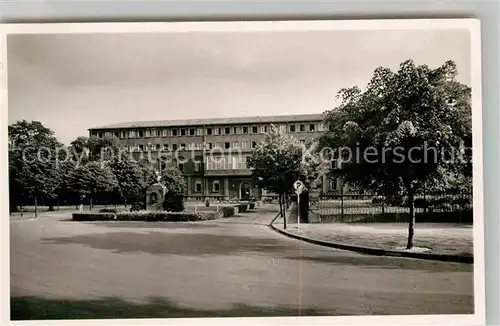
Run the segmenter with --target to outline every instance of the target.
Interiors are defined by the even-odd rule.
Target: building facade
[[[280,130],[304,142],[319,136],[323,130],[323,116],[319,114],[302,115],[205,119],[151,121],[122,123],[89,129],[90,137],[115,138],[124,150],[132,153],[136,159],[149,158],[160,171],[168,166],[178,167],[184,174],[187,186],[186,196],[194,199],[213,198],[245,199],[251,197],[266,196],[266,192],[254,186],[251,176],[251,171],[247,166],[247,158],[273,125]],[[337,185],[325,179],[322,186],[323,193],[334,189]]]

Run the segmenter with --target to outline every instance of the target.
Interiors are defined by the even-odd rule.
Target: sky
[[[88,128],[129,121],[319,113],[335,108],[334,96],[341,88],[355,86],[364,87],[378,66],[394,69],[407,59],[436,68],[448,60],[456,61],[460,82],[470,85],[470,42],[468,30],[422,30],[310,31],[236,32],[202,32],[151,34],[41,34],[9,35],[7,44],[8,80],[8,108],[9,124],[22,119],[39,121],[53,130],[60,141],[67,145],[78,136],[88,136]]]

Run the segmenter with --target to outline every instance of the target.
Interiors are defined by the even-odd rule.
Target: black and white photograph
[[[473,19],[411,19],[394,20],[34,24],[2,25],[4,154],[5,199],[3,224],[7,270],[5,301],[11,320],[110,320],[111,325],[134,321],[213,323],[358,324],[451,324],[474,325],[484,323],[485,313],[480,22]]]

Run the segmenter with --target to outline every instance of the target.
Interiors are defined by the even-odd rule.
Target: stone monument
[[[156,171],[157,181],[156,183],[148,187],[146,195],[146,209],[154,211],[163,210],[163,203],[166,190],[166,187],[160,182],[161,178],[159,173],[160,172]]]

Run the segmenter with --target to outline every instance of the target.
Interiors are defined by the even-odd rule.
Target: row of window
[[[206,168],[207,171],[212,170],[236,170],[247,169],[247,163],[248,157],[240,156],[223,156],[212,159],[208,158]]]
[[[143,138],[158,137],[181,136],[192,136],[215,135],[247,134],[267,133],[270,127],[266,125],[259,126],[248,126],[220,127],[216,127],[198,128],[153,129],[120,131],[110,132],[112,131],[101,132],[97,132],[96,136],[100,138],[108,137],[111,138],[119,138],[123,139],[130,138]],[[323,125],[319,124],[317,128],[315,123],[304,124],[288,124],[288,132],[315,132],[316,130],[321,131],[323,130]],[[286,125],[279,125],[281,130],[286,129]]]
[[[220,186],[220,182],[219,180],[215,180],[213,181],[212,182],[212,192],[215,193],[219,193],[221,189]],[[203,192],[202,191],[202,182],[200,181],[195,181],[195,183],[194,192],[199,193]]]
[[[150,144],[152,143],[147,144],[129,145],[127,149],[130,151],[166,151],[173,150],[171,151],[184,150],[195,150],[228,149],[239,149],[246,150],[251,148],[255,148],[259,145],[257,141],[235,141],[231,142],[214,142],[216,143],[208,142],[204,144],[202,143],[194,143],[188,144],[184,143],[178,144]]]

